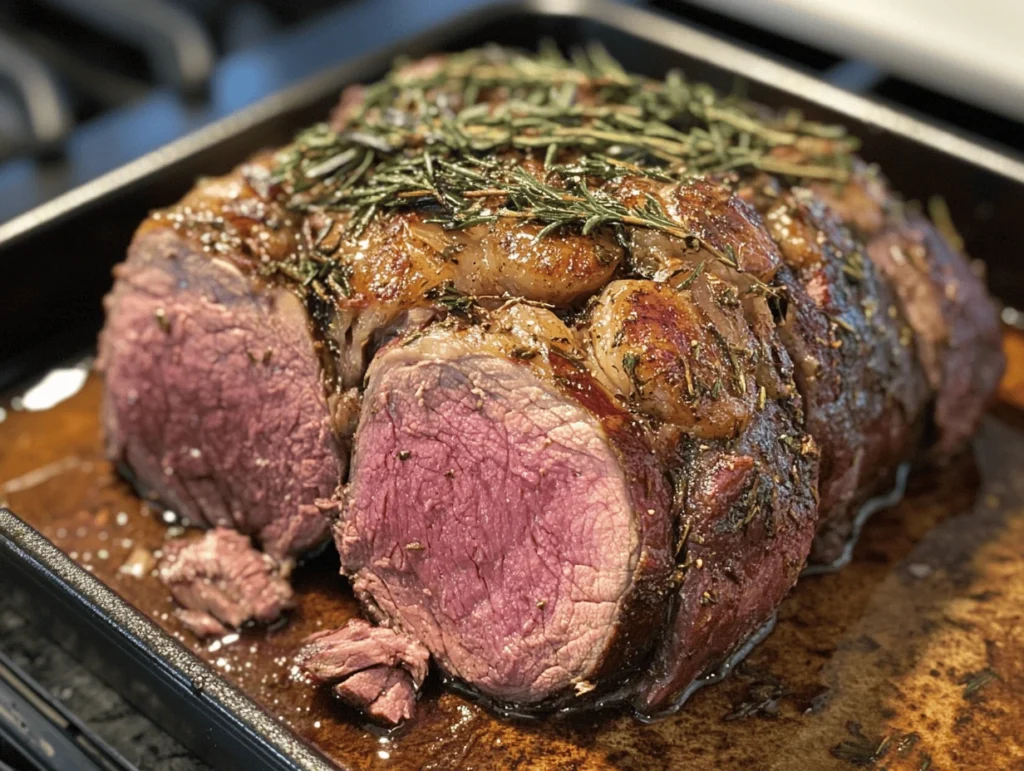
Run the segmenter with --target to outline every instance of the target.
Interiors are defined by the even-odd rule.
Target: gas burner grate
[[[0,78],[5,85],[0,86],[0,161],[16,155],[60,152],[64,140],[80,123],[139,100],[156,88],[168,88],[199,105],[206,99],[216,63],[222,56],[263,42],[275,34],[337,5],[337,0],[306,0],[298,4],[275,0],[131,0],[11,0],[0,7]]]

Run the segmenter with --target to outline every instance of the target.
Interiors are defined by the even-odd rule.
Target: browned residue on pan
[[[389,736],[368,728],[326,696],[293,679],[291,657],[300,639],[317,629],[341,624],[356,607],[329,553],[311,561],[294,572],[299,604],[289,624],[279,630],[246,630],[236,642],[201,644],[180,628],[165,590],[153,576],[118,571],[124,563],[144,565],[169,533],[159,513],[148,510],[102,458],[97,415],[100,383],[93,377],[76,397],[41,414],[10,411],[0,426],[0,499],[193,650],[327,755],[357,768],[598,768],[891,769],[1024,769],[1024,419],[1024,336],[1007,336],[1009,366],[996,408],[977,437],[975,458],[963,458],[947,469],[916,471],[903,504],[877,515],[867,527],[852,565],[837,574],[803,579],[780,609],[777,629],[724,684],[699,691],[678,715],[648,726],[621,714],[527,723],[503,720],[434,684],[428,688],[415,721]]]

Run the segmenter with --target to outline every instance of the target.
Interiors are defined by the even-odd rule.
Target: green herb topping
[[[642,203],[629,207],[602,189],[608,181],[628,176],[670,182],[733,169],[755,169],[802,178],[845,180],[855,143],[841,128],[806,121],[797,113],[776,117],[736,97],[722,97],[706,84],[688,82],[678,70],[659,81],[628,73],[599,46],[566,58],[549,45],[536,55],[491,47],[453,54],[432,63],[396,67],[385,79],[366,88],[337,130],[324,122],[304,131],[276,157],[273,180],[286,207],[301,212],[319,211],[337,219],[346,238],[358,237],[378,213],[405,207],[426,208],[428,220],[448,228],[463,228],[508,216],[543,224],[539,237],[557,228],[576,227],[586,234],[601,226],[650,228],[689,240],[713,253],[648,194]],[[342,239],[330,239],[335,250]],[[324,252],[323,236],[316,247]]]

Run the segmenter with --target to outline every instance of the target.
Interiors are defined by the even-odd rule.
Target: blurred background
[[[439,17],[484,4],[480,0],[25,0],[0,0],[0,222],[330,65],[418,31]],[[652,8],[812,72],[844,88],[863,93],[1024,154],[1024,3],[1019,0],[718,0],[633,0],[631,4]]]

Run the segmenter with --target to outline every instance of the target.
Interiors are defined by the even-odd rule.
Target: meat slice
[[[563,704],[621,681],[638,667],[665,619],[673,567],[668,493],[660,469],[635,422],[584,369],[565,326],[550,312],[516,304],[482,325],[440,325],[389,346],[376,357],[369,371],[362,416],[355,440],[348,504],[334,528],[343,568],[370,614],[423,642],[443,670],[485,695],[510,705]]]
[[[385,627],[375,626],[362,619],[352,619],[339,629],[317,633],[309,637],[298,659],[303,670],[317,683],[337,682],[353,674],[375,666],[401,667],[406,670],[417,688],[421,686],[427,675],[429,654],[423,645],[396,631]]]
[[[424,646],[404,635],[383,627],[375,627],[361,619],[353,619],[340,629],[321,632],[310,637],[297,659],[300,667],[315,683],[334,683],[334,693],[345,703],[378,722],[392,726],[412,717],[417,693],[427,674],[429,654]]]
[[[181,621],[183,625],[197,637],[202,638],[227,635],[231,630],[210,613],[203,610],[191,610],[184,608],[178,608],[175,613],[176,617]]]
[[[231,258],[241,247],[215,250],[180,222],[183,212],[147,221],[131,244],[127,261],[117,267],[115,287],[106,300],[107,321],[100,338],[98,366],[105,376],[103,419],[109,458],[129,468],[141,489],[195,524],[230,527],[255,536],[267,552],[278,558],[298,554],[325,541],[328,531],[313,501],[331,496],[346,469],[346,456],[335,435],[321,374],[321,364],[305,307],[292,290],[268,285]],[[224,207],[245,198],[237,178],[204,183],[201,200],[181,205],[199,219],[200,205],[226,229],[231,220]]]
[[[228,528],[215,528],[196,540],[179,539],[166,543],[157,574],[184,610],[179,613],[180,618],[198,637],[221,634],[229,627],[237,629],[249,621],[267,623],[277,620],[293,603],[293,593],[287,581],[280,577],[278,564],[267,555],[255,550],[246,536]]]

